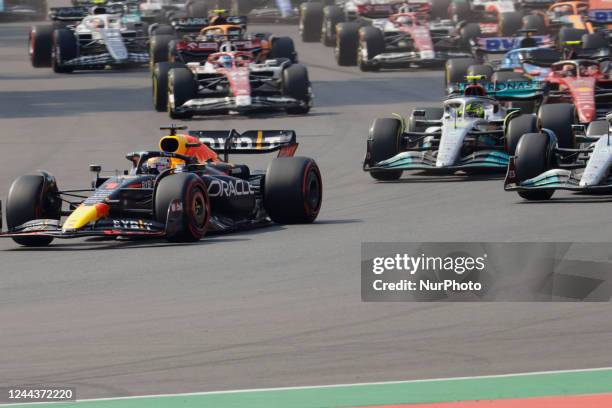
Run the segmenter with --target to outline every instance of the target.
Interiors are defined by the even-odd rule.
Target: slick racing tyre
[[[408,132],[423,132],[426,130],[426,126],[416,124],[418,120],[440,120],[443,116],[444,112],[443,108],[432,107],[428,107],[424,108],[418,107],[412,111],[408,121]],[[425,112],[425,116],[418,117],[414,115],[414,110],[422,110]]]
[[[179,63],[160,62],[155,65],[152,75],[152,87],[153,105],[156,111],[161,112],[165,112],[167,109],[168,83],[168,74],[170,69],[175,68],[184,67],[184,65]]]
[[[549,137],[543,133],[527,133],[521,137],[516,148],[515,157],[515,175],[519,183],[537,176],[550,169],[550,158],[551,150]],[[519,196],[527,200],[547,200],[551,198],[555,190],[535,190],[533,191],[518,191]]]
[[[150,44],[150,65],[152,69],[156,63],[161,62],[167,62],[169,54],[169,45],[171,41],[175,39],[175,35],[163,34],[159,35],[155,34],[151,39]]]
[[[206,186],[202,180],[196,175],[192,173],[177,173],[166,176],[160,180],[156,188],[154,200],[156,220],[161,223],[167,224],[168,211],[174,200],[178,200],[182,206],[182,214],[176,227],[169,229],[166,237],[169,241],[182,242],[191,242],[200,240],[206,234],[206,229],[210,215],[210,203]]]
[[[38,25],[32,27],[29,34],[29,55],[32,66],[36,68],[45,67],[51,67],[52,63],[52,52],[54,27],[51,25]]]
[[[452,20],[456,23],[463,21],[469,21],[471,18],[471,13],[472,13],[470,5],[467,0],[453,0],[450,5],[450,15]]]
[[[471,51],[471,42],[481,35],[480,25],[476,23],[469,23],[460,28],[459,32],[460,36],[460,44],[462,48],[466,51]]]
[[[535,30],[535,34],[539,35],[543,35],[547,32],[545,20],[543,16],[539,14],[529,14],[522,17],[522,28],[528,30]]]
[[[454,58],[446,61],[445,68],[445,88],[447,88],[461,82],[465,82],[468,68],[471,66],[478,64],[476,60],[472,58]]]
[[[478,65],[472,65],[468,67],[467,71],[467,75],[475,75],[484,76],[484,81],[489,81],[494,73],[493,68],[491,65],[480,64]]]
[[[196,82],[192,72],[188,68],[182,67],[169,69],[168,77],[168,110],[169,114],[172,119],[185,119],[193,116],[193,112],[178,112],[175,107],[179,107],[188,101],[195,98],[197,93]]]
[[[376,56],[385,52],[385,41],[383,33],[378,28],[371,26],[364,26],[359,31],[359,47],[357,55],[357,62],[361,71],[378,71],[381,67],[367,63],[371,60]]]
[[[505,135],[504,133],[506,152],[511,156],[515,155],[516,147],[520,139],[525,134],[538,132],[536,116],[531,114],[521,114],[510,119],[505,129]]]
[[[608,49],[609,45],[606,37],[600,33],[594,33],[592,34],[583,34],[582,39],[582,43],[581,45],[583,49],[588,50]]]
[[[276,223],[285,224],[312,223],[317,217],[321,206],[323,189],[321,175],[316,162],[312,159],[304,157],[282,157],[273,159],[266,171],[264,182],[264,207],[270,219]]]
[[[357,55],[359,39],[359,25],[354,22],[349,22],[347,23],[339,23],[337,27],[336,37],[335,58],[339,66],[355,66],[357,63]]]
[[[373,166],[377,163],[390,158],[398,154],[400,147],[400,140],[402,132],[402,125],[400,120],[393,118],[379,118],[374,121],[372,125],[367,143],[367,153],[369,162]],[[398,180],[402,174],[402,170],[392,171],[378,171],[374,170],[369,172],[371,177],[377,180],[386,181]]]
[[[189,3],[187,7],[187,11],[188,17],[208,17],[208,8],[206,2],[202,0],[195,0]]]
[[[451,2],[450,0],[429,0],[430,8],[430,13],[433,18],[436,19],[438,18],[443,20],[449,18],[449,9]]]
[[[538,113],[538,126],[540,129],[544,128],[553,131],[557,139],[558,146],[561,148],[574,148],[576,144],[575,137],[572,126],[575,122],[576,114],[575,108],[573,104],[565,103],[559,103],[555,104],[546,104],[541,106]]]
[[[295,50],[295,46],[293,40],[289,37],[271,37],[271,44],[270,59],[287,59],[293,63],[297,63],[297,54]]]
[[[500,24],[499,30],[502,36],[510,36],[514,35],[521,29],[523,25],[522,14],[519,12],[503,12],[500,16],[499,26]]]
[[[323,16],[321,36],[321,41],[325,46],[332,47],[336,45],[337,25],[345,21],[345,17],[344,12],[340,7],[336,6],[328,6],[323,9]]]
[[[559,31],[557,38],[559,48],[564,48],[567,42],[577,41],[581,41],[584,34],[587,34],[587,31],[583,29],[577,29],[569,27],[562,27]]]
[[[52,67],[54,72],[59,73],[69,73],[73,71],[73,67],[64,65],[65,62],[77,57],[77,41],[75,36],[71,30],[61,28],[54,31],[53,37],[52,60]]]
[[[301,4],[300,9],[299,29],[301,38],[303,42],[317,42],[320,40],[323,21],[323,4],[316,2],[306,2]]]
[[[170,35],[174,36],[175,35],[175,31],[173,27],[167,24],[160,24],[155,26],[152,30],[151,34],[152,36],[165,35]]]
[[[6,217],[8,229],[10,230],[32,220],[41,219],[50,219],[59,220],[61,213],[61,201],[57,195],[58,188],[55,179],[49,175],[35,174],[33,175],[25,175],[18,178],[13,182],[9,190],[6,211]],[[53,241],[53,237],[33,236],[24,236],[22,237],[13,237],[14,242],[24,246],[36,247],[49,245]]]
[[[292,114],[305,114],[309,112],[311,107],[311,96],[310,83],[307,69],[304,65],[298,64],[294,64],[283,70],[282,80],[283,94],[293,98],[304,103],[304,106],[292,107],[286,109],[287,113]]]

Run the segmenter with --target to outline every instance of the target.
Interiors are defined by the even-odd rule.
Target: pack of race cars
[[[588,193],[612,192],[612,84],[610,58],[611,6],[599,0],[562,2],[530,0],[341,0],[297,2],[275,8],[286,21],[297,11],[301,40],[333,46],[337,64],[367,71],[436,66],[443,67],[447,97],[436,107],[416,107],[406,118],[399,115],[373,120],[367,140],[363,170],[379,181],[396,181],[408,170],[436,173],[505,171],[504,188],[528,200],[547,200],[559,189]],[[314,222],[322,202],[322,177],[313,159],[293,157],[297,146],[295,131],[181,131],[185,128],[171,126],[156,151],[128,153],[131,168],[113,178],[100,177],[100,166],[92,166],[95,177],[92,189],[61,191],[56,180],[46,171],[21,177],[12,184],[6,204],[8,231],[0,234],[26,246],[48,245],[53,239],[89,236],[114,237],[161,237],[181,241],[199,240],[207,231],[228,231],[272,222],[283,223]],[[55,73],[136,66],[148,67],[151,75],[153,108],[176,120],[216,114],[241,114],[261,110],[283,111],[289,114],[307,114],[314,99],[307,68],[300,63],[292,38],[248,30],[249,18],[214,6],[246,7],[243,2],[151,0],[125,1],[73,0],[73,6],[49,9],[50,24],[35,25],[29,33],[29,55],[33,67],[51,67]],[[264,153],[280,152],[265,172],[228,162],[228,153]]]

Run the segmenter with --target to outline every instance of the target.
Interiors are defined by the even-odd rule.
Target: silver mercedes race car
[[[59,26],[38,26],[33,28],[30,34],[30,54],[32,65],[36,67],[52,67],[55,73],[67,73],[80,69],[103,69],[107,66],[117,67],[122,66],[131,66],[147,64],[149,60],[148,36],[145,27],[126,22],[121,14],[109,14],[107,9],[103,7],[97,7],[92,10],[92,14],[86,16],[75,25]]]
[[[443,103],[443,108],[423,108],[414,110],[407,122],[402,117],[376,119],[370,130],[363,169],[377,180],[395,180],[400,178],[404,170],[435,170],[453,173],[459,170],[482,169],[505,169],[519,139],[525,133],[536,131],[538,123],[548,124],[552,119],[547,114],[538,118],[531,114],[521,114],[520,109],[508,107],[507,101],[540,98],[542,83],[529,81],[500,83],[477,83],[482,77],[467,77],[474,82],[460,84],[461,93],[453,93]]]
[[[603,193],[612,194],[612,141],[610,131],[610,127],[612,123],[612,113],[608,113],[605,120],[591,121],[584,134],[576,134],[574,139],[575,145],[568,147],[561,147],[556,133],[546,128],[539,132],[527,133],[521,137],[518,143],[515,154],[510,160],[504,186],[506,191],[516,191],[523,198],[529,200],[545,200],[550,199],[556,190],[566,190],[585,193]]]

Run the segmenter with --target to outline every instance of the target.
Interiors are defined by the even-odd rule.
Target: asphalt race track
[[[419,175],[388,184],[377,183],[361,170],[367,132],[372,119],[395,112],[408,114],[412,107],[435,105],[442,96],[442,71],[410,71],[363,74],[356,68],[338,68],[330,50],[319,44],[303,44],[296,38],[300,60],[308,65],[316,96],[316,107],[309,116],[266,115],[248,118],[224,117],[185,121],[193,129],[296,129],[300,143],[299,154],[316,158],[324,178],[324,204],[317,223],[305,226],[272,227],[235,234],[208,237],[194,245],[142,242],[55,241],[49,249],[21,249],[9,239],[0,241],[0,385],[38,383],[74,384],[80,398],[427,378],[612,366],[611,304],[366,304],[360,300],[360,243],[368,241],[611,241],[612,233],[609,200],[558,193],[550,204],[523,203],[515,193],[504,193],[500,177],[435,177]],[[171,123],[166,114],[152,111],[149,71],[77,73],[63,76],[29,66],[26,49],[27,23],[0,24],[0,197],[5,200],[11,181],[23,173],[45,168],[57,176],[61,189],[89,186],[88,163],[98,163],[108,170],[127,168],[124,153],[155,147],[161,134],[157,127]],[[276,33],[297,36],[297,27],[272,27]],[[265,159],[247,160],[265,167]]]

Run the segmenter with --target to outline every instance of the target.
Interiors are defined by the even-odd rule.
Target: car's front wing
[[[453,165],[441,167],[436,166],[436,151],[409,151],[403,152],[389,159],[376,163],[372,166],[365,166],[364,170],[368,171],[403,170],[451,170],[474,169],[506,169],[508,164],[509,157],[507,153],[497,150],[479,150],[465,156],[460,157]]]
[[[471,53],[446,51],[426,52],[411,51],[407,52],[390,52],[379,54],[368,60],[364,61],[365,65],[376,66],[382,68],[391,68],[404,67],[414,65],[428,65],[441,64],[451,58],[471,57]]]
[[[127,58],[125,59],[118,60],[112,57],[110,53],[105,53],[94,55],[86,55],[62,62],[62,66],[79,67],[84,68],[105,65],[114,65],[144,64],[149,62],[149,54],[145,52],[142,53],[129,53]]]
[[[249,101],[244,100],[243,97],[200,98],[193,99],[186,102],[182,105],[174,109],[178,112],[190,112],[203,114],[210,113],[218,113],[230,111],[245,112],[268,109],[284,109],[303,106],[308,103],[293,98],[281,96],[276,97],[266,96],[248,97]]]
[[[514,166],[509,166],[509,168],[504,185],[505,191],[522,191],[545,190],[564,190],[582,192],[612,191],[612,174],[601,184],[594,186],[581,186],[580,182],[582,175],[583,169],[575,169],[571,170],[565,169],[551,169],[533,178],[519,182],[515,179]]]

